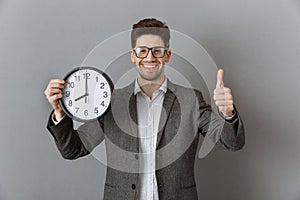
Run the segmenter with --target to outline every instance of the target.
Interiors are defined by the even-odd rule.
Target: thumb
[[[218,70],[217,78],[217,82],[216,87],[219,88],[224,87],[223,80],[224,72],[221,68],[220,70]]]

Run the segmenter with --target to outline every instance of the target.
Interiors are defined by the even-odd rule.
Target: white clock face
[[[61,103],[62,107],[67,114],[74,119],[78,121],[87,121],[95,119],[103,115],[108,108],[110,104],[111,99],[112,87],[111,83],[108,77],[99,70],[91,67],[79,67],[74,70],[67,75],[65,79],[65,87],[63,91],[63,97]]]

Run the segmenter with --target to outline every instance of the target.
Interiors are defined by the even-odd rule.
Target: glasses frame
[[[137,58],[141,58],[142,59],[147,57],[150,51],[151,51],[152,56],[155,58],[163,58],[166,54],[166,52],[170,49],[168,48],[159,46],[148,48],[150,47],[143,46],[139,46],[141,47],[137,47],[133,48],[133,50]],[[164,54],[162,56],[158,57],[156,57],[153,53],[152,49],[156,49],[154,48],[160,48],[164,49]],[[138,48],[144,48],[148,50],[146,55],[143,57],[138,56],[136,51],[137,49]]]

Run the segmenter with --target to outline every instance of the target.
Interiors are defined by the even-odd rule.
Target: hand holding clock
[[[103,115],[108,109],[110,104],[111,96],[113,88],[113,84],[109,77],[104,73],[100,70],[96,68],[88,66],[81,66],[73,69],[65,76],[64,80],[58,79],[52,79],[49,83],[44,93],[54,110],[54,119],[59,122],[66,114],[71,118],[77,121],[86,122],[86,121],[95,120]],[[84,101],[81,99],[85,99]]]
[[[46,96],[48,101],[54,110],[54,119],[59,122],[64,116],[65,114],[59,103],[59,98],[60,100],[63,96],[62,91],[64,89],[64,85],[65,81],[61,79],[51,79],[44,93]],[[88,89],[88,85],[87,87],[88,82],[86,78],[85,85],[85,94],[75,99],[76,102],[84,97],[85,97],[85,103],[87,103]]]
[[[44,93],[46,96],[48,101],[54,110],[54,119],[59,122],[64,116],[65,114],[61,107],[59,103],[59,99],[63,98],[62,91],[63,90],[65,81],[61,79],[51,79]]]

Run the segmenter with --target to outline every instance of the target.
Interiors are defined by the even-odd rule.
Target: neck
[[[143,91],[151,100],[154,92],[155,91],[160,88],[163,83],[165,79],[165,76],[163,76],[159,79],[154,81],[151,81],[145,80],[140,77],[138,77],[138,83],[142,91]]]

